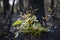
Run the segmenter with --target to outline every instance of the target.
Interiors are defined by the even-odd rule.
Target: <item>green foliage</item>
[[[18,20],[12,24],[13,26],[20,25],[22,22],[22,20]]]
[[[27,34],[32,33],[33,35],[37,35],[41,34],[42,31],[47,32],[48,30],[48,29],[43,27],[38,21],[37,19],[36,21],[36,16],[35,15],[31,16],[31,14],[26,14],[22,15],[22,18],[26,19],[24,20],[19,20],[13,23],[13,26],[15,26],[17,27],[16,28],[19,30],[15,32],[18,33],[19,33],[22,32],[26,34],[29,33]],[[15,25],[20,25],[18,26]],[[19,31],[20,32],[18,32],[18,31]]]

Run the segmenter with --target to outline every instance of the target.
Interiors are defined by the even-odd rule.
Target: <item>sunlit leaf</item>
[[[41,27],[42,27],[40,23],[34,23],[33,26],[33,28],[37,29]]]
[[[15,38],[19,37],[18,36],[18,32],[15,32]]]
[[[25,22],[24,25],[25,27],[29,27],[29,22]]]
[[[33,15],[32,20],[36,20],[36,16]]]
[[[48,28],[44,28],[43,31],[48,32]]]
[[[18,20],[11,25],[15,26],[21,24],[23,21],[22,20]]]

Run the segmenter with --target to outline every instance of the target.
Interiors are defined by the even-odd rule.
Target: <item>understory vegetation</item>
[[[17,33],[21,33],[22,32],[26,34],[30,34],[30,33],[34,35],[35,36],[40,35],[42,31],[43,32],[48,32],[48,29],[43,27],[38,21],[37,19],[36,21],[36,16],[34,15],[29,14],[31,13],[26,13],[28,14],[20,15],[21,18],[16,21],[12,24],[17,30],[15,33],[16,36]]]

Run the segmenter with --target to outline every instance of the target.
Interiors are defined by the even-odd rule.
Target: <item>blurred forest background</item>
[[[48,17],[48,20],[44,20],[44,23],[48,26],[47,28],[51,28],[51,30],[55,30],[55,28],[56,28],[60,26],[60,0],[0,0],[0,34],[2,32],[3,34],[1,34],[2,36],[0,37],[0,40],[4,40],[3,38],[7,35],[9,35],[10,32],[9,32],[12,26],[12,23],[15,22],[16,20],[19,19],[21,14],[24,14],[28,12],[31,12],[32,13],[32,10],[34,12],[34,15],[37,17],[37,20],[39,20],[40,23],[41,19],[43,19],[42,17]],[[35,40],[35,39],[31,39],[31,40]],[[49,40],[52,40],[52,39],[49,39]],[[56,39],[56,40],[59,40],[59,39]],[[5,32],[6,34],[4,34]],[[58,34],[56,34],[57,36]],[[7,40],[9,40],[8,38]],[[13,39],[16,40],[16,39]],[[52,27],[52,26],[54,26]],[[41,24],[42,24],[42,23]],[[59,28],[58,29],[59,29]],[[60,31],[59,31],[60,32]],[[6,32],[7,32],[7,33]],[[56,33],[57,33],[57,32]],[[11,34],[10,34],[11,35]],[[12,35],[13,35],[13,34]],[[60,36],[59,36],[60,37]],[[6,40],[6,39],[5,39]],[[12,40],[12,39],[11,39]],[[28,39],[27,39],[28,40]],[[48,40],[48,39],[47,39]],[[55,40],[55,39],[54,39]]]

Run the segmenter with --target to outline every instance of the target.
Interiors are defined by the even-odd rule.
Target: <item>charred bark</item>
[[[44,0],[32,0],[32,6],[33,10],[36,9],[37,9],[39,10],[35,12],[35,14],[37,18],[38,21],[39,19],[39,23],[43,16],[44,18],[45,16],[44,5]]]
[[[52,13],[54,13],[54,0],[51,0],[51,5]]]
[[[23,5],[23,1],[21,0],[19,0],[19,11],[23,13],[24,6]]]
[[[5,18],[7,14],[8,10],[9,12],[9,8],[10,4],[9,6],[9,0],[3,0],[4,12],[3,16],[4,15],[3,17]]]

